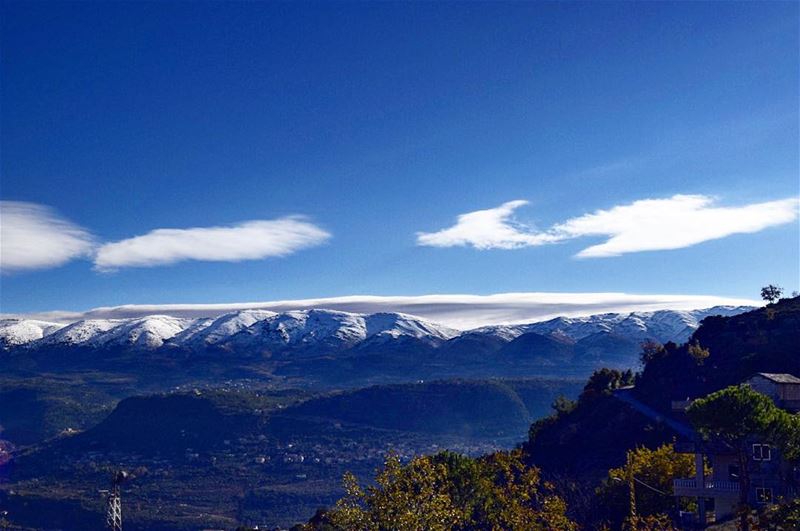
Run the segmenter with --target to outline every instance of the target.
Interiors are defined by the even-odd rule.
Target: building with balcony
[[[750,484],[747,496],[748,504],[753,507],[774,503],[778,499],[796,499],[800,490],[800,469],[782,458],[778,449],[773,447],[766,442],[755,439],[749,442],[746,462],[741,464],[735,450],[715,441],[701,441],[699,437],[694,437],[692,441],[686,441],[676,445],[676,452],[694,454],[696,474],[695,478],[675,479],[672,490],[676,497],[689,497],[697,499],[699,522],[720,521],[734,517],[740,498],[740,474],[742,466],[746,465]],[[756,390],[770,397],[778,406],[793,412],[797,411],[796,406],[800,405],[800,378],[786,374],[758,373],[746,382]],[[673,411],[685,410],[687,403],[683,400],[673,402]],[[705,477],[706,464],[712,469],[710,476]]]

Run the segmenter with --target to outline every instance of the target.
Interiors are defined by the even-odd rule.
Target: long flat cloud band
[[[471,246],[477,249],[511,249],[556,243],[588,236],[602,236],[608,238],[605,242],[585,248],[576,255],[581,258],[617,256],[634,252],[677,249],[736,234],[757,232],[767,228],[792,222],[797,219],[800,208],[800,197],[733,207],[715,206],[715,198],[701,195],[677,195],[664,199],[645,199],[569,219],[544,231],[537,231],[515,221],[513,215],[515,210],[528,203],[522,199],[505,203],[496,208],[461,214],[454,226],[432,233],[417,233],[417,245],[440,247]]]
[[[83,312],[70,312],[56,311],[33,314],[0,314],[0,318],[24,318],[67,323],[85,319],[131,318],[157,314],[191,318],[216,316],[229,312],[247,309],[261,309],[279,312],[293,310],[319,308],[364,313],[387,312],[404,312],[460,329],[466,329],[489,325],[532,322],[559,316],[573,316],[612,312],[653,311],[665,309],[681,310],[707,308],[719,305],[757,305],[762,304],[753,300],[700,295],[601,293],[528,293],[502,293],[490,295],[440,294],[413,296],[366,296],[362,295],[312,299],[212,304],[129,305],[97,308]]]

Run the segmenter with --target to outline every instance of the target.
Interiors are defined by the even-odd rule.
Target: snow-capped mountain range
[[[685,342],[703,318],[713,315],[729,316],[748,311],[749,307],[718,306],[710,309],[685,311],[668,310],[622,314],[602,314],[585,317],[560,317],[546,321],[526,324],[485,327],[462,332],[409,315],[397,313],[361,314],[327,310],[302,310],[279,313],[263,310],[242,310],[211,318],[190,319],[161,315],[155,315],[137,318],[84,320],[66,325],[35,320],[9,319],[0,321],[0,346],[7,350],[16,349],[34,350],[57,347],[146,350],[177,348],[200,350],[217,347],[238,350],[343,350],[364,345],[377,345],[402,339],[415,340],[433,348],[455,338],[476,337],[490,338],[501,343],[509,342],[525,334],[532,333],[576,342],[595,334],[609,334],[637,342],[644,340]]]
[[[85,320],[65,325],[29,320],[0,320],[0,342],[6,349],[24,347],[31,349],[62,346],[95,349],[126,348],[137,350],[151,350],[170,347],[197,350],[218,346],[240,349],[277,350],[309,348],[345,349],[367,342],[391,341],[402,338],[412,338],[434,346],[458,335],[458,331],[408,315],[396,313],[359,314],[325,310],[304,310],[279,313],[261,310],[243,310],[212,318],[189,319],[158,315],[129,319],[109,319]]]
[[[596,333],[608,333],[636,341],[649,339],[663,343],[670,341],[683,344],[698,327],[700,322],[705,318],[713,315],[726,316],[736,315],[754,309],[746,306],[718,306],[712,308],[686,311],[670,310],[663,310],[651,312],[615,313],[600,314],[583,317],[559,317],[546,321],[527,324],[483,327],[467,332],[496,335],[510,341],[526,333],[534,332],[541,335],[566,337],[573,341],[578,341]]]

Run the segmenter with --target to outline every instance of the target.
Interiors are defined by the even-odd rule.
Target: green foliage
[[[671,443],[662,445],[655,449],[640,447],[628,452],[625,466],[608,470],[608,476],[597,490],[598,501],[608,512],[607,517],[614,528],[618,528],[630,511],[630,501],[629,490],[632,477],[667,494],[660,494],[640,484],[635,483],[636,509],[639,517],[651,517],[664,520],[657,515],[669,513],[674,509],[675,501],[672,497],[673,479],[694,477],[695,471],[693,455],[675,452],[674,445]]]
[[[584,392],[582,396],[594,393],[607,394],[615,389],[633,384],[635,380],[634,375],[631,370],[622,371],[615,369],[602,368],[594,371],[584,388]]]
[[[697,365],[702,365],[705,361],[710,355],[710,349],[704,348],[700,345],[699,341],[695,340],[695,341],[689,344],[687,348],[688,353],[695,361]]]
[[[573,400],[569,399],[562,395],[559,395],[554,401],[551,407],[554,411],[556,415],[564,415],[569,413],[573,411],[577,406],[577,402]]]
[[[2,438],[19,445],[33,444],[58,435],[67,430],[82,430],[98,422],[111,411],[117,399],[102,388],[87,383],[83,378],[75,377],[23,376],[19,377],[3,375],[0,378],[0,425],[2,429]]]
[[[297,416],[333,419],[342,422],[417,433],[449,434],[467,437],[507,437],[511,440],[517,440],[525,434],[532,420],[546,414],[554,399],[563,394],[577,394],[581,386],[578,380],[556,380],[533,379],[529,380],[450,380],[419,383],[373,386],[356,390],[334,393],[311,399],[286,412]]]
[[[667,514],[662,513],[660,514],[651,515],[636,518],[634,522],[628,524],[628,529],[632,529],[638,531],[678,531],[670,518]]]
[[[566,503],[552,492],[552,487],[541,482],[538,469],[524,464],[521,450],[491,454],[477,460],[446,452],[431,456],[417,457],[404,466],[396,456],[389,456],[375,480],[376,485],[362,488],[353,474],[345,474],[344,481],[346,494],[326,516],[326,520],[337,529],[356,530],[461,530],[474,529],[499,530],[508,529],[538,531],[557,529],[567,531],[577,530],[576,525],[566,517]],[[320,529],[310,522],[305,529]]]
[[[785,458],[792,460],[800,457],[800,424],[798,418],[775,406],[771,399],[744,384],[726,388],[694,402],[687,411],[690,420],[694,426],[705,438],[726,443],[736,450],[740,468],[740,497],[739,501],[740,529],[749,530],[747,498],[750,482],[747,466],[747,445],[753,437],[772,443],[780,448]]]
[[[775,421],[772,425],[772,436],[774,441],[782,450],[784,458],[791,461],[796,461],[800,460],[800,417],[791,414],[783,410],[778,410]]]
[[[792,421],[787,418],[788,414],[776,406],[769,397],[757,392],[746,384],[729,387],[711,394],[704,398],[696,400],[687,410],[687,414],[695,429],[706,438],[725,442],[736,448],[742,446],[749,438],[756,436],[769,440],[790,430]]]
[[[390,456],[376,479],[377,486],[364,490],[352,474],[345,474],[344,481],[346,496],[338,502],[332,517],[334,524],[344,529],[395,529],[399,531],[420,529],[441,530],[451,529],[461,522],[464,516],[455,505],[446,487],[447,471],[445,466],[424,458],[415,459],[404,468],[396,456]]]
[[[783,293],[783,288],[770,284],[766,286],[761,288],[761,298],[766,301],[770,303],[774,303],[778,301],[781,297]]]
[[[649,363],[666,355],[667,352],[663,345],[657,342],[651,340],[647,340],[641,344],[640,362],[644,367]]]
[[[763,514],[759,515],[759,524],[761,529],[772,531],[779,531],[800,529],[800,498],[792,501],[778,504],[765,508]]]

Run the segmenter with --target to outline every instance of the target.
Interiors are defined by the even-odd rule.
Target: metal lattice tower
[[[128,476],[126,472],[122,471],[118,471],[112,479],[112,485],[106,500],[106,528],[112,531],[122,531],[122,508],[120,490],[120,485]]]

